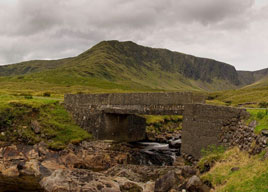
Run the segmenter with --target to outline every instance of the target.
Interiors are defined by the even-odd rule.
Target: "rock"
[[[121,192],[131,192],[129,191],[134,192],[143,192],[143,191],[142,187],[141,187],[136,184],[132,182],[127,182],[125,183],[123,184],[125,185],[121,185],[120,188]]]
[[[179,139],[177,140],[175,140],[169,141],[169,146],[170,148],[179,149],[181,148],[181,140]]]
[[[169,171],[169,172],[158,179],[156,180],[155,185],[155,190],[153,191],[158,192],[166,192],[173,188],[175,185],[179,184],[179,178],[174,171]]]
[[[19,166],[20,169],[21,167],[21,173],[25,175],[38,176],[40,176],[41,175],[39,167],[39,164],[37,160],[29,160],[31,161],[27,161],[23,166]]]
[[[239,170],[241,168],[237,167],[234,167],[230,169],[232,170],[230,171],[234,172]]]
[[[184,166],[182,169],[182,173],[181,173],[183,177],[187,178],[193,176],[194,174],[195,176],[197,172],[196,169],[192,168],[194,167],[188,166]]]
[[[2,169],[2,174],[3,176],[12,177],[18,177],[19,176],[19,172],[17,166],[13,166],[7,169],[3,170]]]
[[[155,183],[151,181],[150,181],[146,183],[145,184],[143,192],[153,192],[154,191]]]
[[[263,129],[261,132],[262,135],[268,137],[268,129]]]
[[[264,152],[264,156],[263,156],[262,160],[267,160],[268,158],[268,148],[266,148]]]
[[[209,192],[210,190],[210,188],[204,184],[203,184],[201,180],[198,176],[195,175],[191,177],[188,181],[186,185],[186,188],[188,192]]]
[[[41,132],[41,127],[38,121],[34,120],[32,121],[31,122],[31,127],[33,131],[37,134],[40,134]]]
[[[40,183],[44,190],[48,192],[52,192],[56,191],[58,192],[77,191],[81,191],[100,192],[98,191],[107,192],[120,192],[120,189],[119,184],[114,181],[110,178],[104,176],[87,170],[81,170],[76,169],[72,170],[58,170],[54,171],[51,175],[42,179]]]
[[[249,124],[249,127],[256,127],[257,125],[257,121],[255,119],[253,122],[252,120]]]

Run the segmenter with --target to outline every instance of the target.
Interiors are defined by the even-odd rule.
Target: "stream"
[[[132,163],[140,165],[157,165],[159,166],[172,165],[176,157],[176,156],[180,156],[181,139],[172,139],[167,142],[169,143],[162,143],[146,141],[133,143],[133,147],[139,149],[139,151],[137,154],[133,154],[134,162],[132,162]]]
[[[161,143],[149,141],[144,141],[132,143],[129,144],[131,156],[129,164],[140,165],[151,165],[164,166],[173,165],[175,158],[180,155],[181,139],[179,138],[172,138],[165,143]],[[0,175],[0,192],[39,192],[43,191],[39,184],[40,178],[32,176],[24,176],[22,175],[18,177],[8,177]]]

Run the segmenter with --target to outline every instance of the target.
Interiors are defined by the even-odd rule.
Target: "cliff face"
[[[37,80],[42,82],[72,86],[90,86],[100,88],[114,88],[132,90],[206,90],[211,91],[216,90],[233,89],[256,82],[266,75],[268,70],[263,70],[255,72],[237,72],[235,68],[231,65],[210,59],[197,57],[177,52],[173,52],[165,49],[159,49],[141,46],[129,41],[125,42],[113,41],[103,41],[78,56],[71,58],[49,61],[31,61],[18,64],[3,66],[0,67],[0,77],[17,77],[36,82]]]
[[[256,83],[259,81],[266,80],[264,79],[268,78],[268,68],[265,69],[251,72],[249,71],[238,71],[238,75],[239,79],[241,85],[248,85]]]
[[[220,62],[211,59],[201,58],[177,52],[173,52],[165,49],[158,49],[140,46],[132,42],[127,42],[110,41],[106,42],[102,42],[94,47],[81,55],[85,56],[87,54],[92,53],[96,50],[100,49],[104,49],[107,54],[115,54],[124,56],[127,59],[122,64],[130,67],[143,68],[148,68],[149,70],[153,70],[156,68],[160,68],[160,70],[170,73],[178,73],[182,75],[187,78],[194,80],[199,80],[207,82],[212,82],[214,78],[221,80],[226,80],[230,82],[235,85],[239,85],[239,81],[237,72],[233,66]]]

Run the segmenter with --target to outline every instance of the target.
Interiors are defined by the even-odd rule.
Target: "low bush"
[[[259,105],[260,108],[268,108],[268,102],[260,102]]]
[[[43,93],[43,96],[46,97],[50,97],[51,95],[51,93],[47,92]]]

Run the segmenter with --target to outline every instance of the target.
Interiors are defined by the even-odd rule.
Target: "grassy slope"
[[[252,74],[256,75],[252,78],[260,79],[252,84],[251,84],[239,89],[230,90],[211,93],[209,94],[214,100],[209,102],[214,103],[223,104],[227,103],[226,102],[234,106],[236,106],[240,104],[251,103],[253,104],[247,104],[243,106],[248,107],[257,107],[259,103],[264,102],[268,102],[268,77],[266,71],[268,71],[267,69],[263,69],[265,70],[258,71]]]
[[[184,54],[162,49],[156,49],[140,46],[131,42],[106,41],[98,44],[87,51],[76,57],[52,61],[36,61],[24,62],[19,64],[0,67],[0,84],[2,92],[7,92],[11,90],[16,93],[25,92],[31,92],[37,94],[47,91],[57,94],[71,92],[75,93],[83,90],[86,92],[114,92],[147,91],[159,91],[164,90],[175,91],[190,90],[194,91],[209,90],[219,90],[232,88],[236,88],[238,84],[237,74],[234,67],[223,63],[208,59],[199,58]]]
[[[199,161],[198,166],[201,171],[205,171],[207,164],[214,164],[210,170],[202,175],[202,180],[211,182],[217,192],[263,192],[268,191],[268,159],[263,160],[264,150],[260,155],[250,156],[247,152],[241,151],[237,148],[230,149],[226,152],[224,148],[211,147],[212,150],[206,150],[202,159]],[[251,115],[250,120],[249,118],[248,123],[254,120],[258,121],[255,129],[255,133],[259,134],[262,129],[268,129],[268,111],[265,109],[248,109],[248,111]],[[239,170],[235,171],[230,170],[235,167],[239,167]]]
[[[69,143],[76,143],[81,141],[85,139],[90,139],[91,135],[76,125],[75,124],[70,116],[58,100],[47,98],[35,98],[19,96],[1,95],[0,98],[0,141],[15,142],[22,142],[28,144],[34,144],[43,141],[47,143],[50,148],[56,149],[60,149],[64,147]],[[36,134],[32,127],[32,121],[37,121],[40,127],[40,133]]]
[[[216,163],[210,171],[202,176],[202,179],[210,181],[216,188],[215,191],[220,192],[264,192],[268,191],[268,160],[262,161],[261,155],[253,156],[249,156],[246,152],[242,152],[238,149],[234,148],[223,153],[219,156]],[[231,169],[235,167],[241,168],[238,171],[232,172]]]
[[[255,88],[253,85],[252,87],[248,87],[240,89],[223,91],[219,92],[209,93],[209,97],[214,98],[211,102],[210,100],[209,103],[214,104],[222,104],[229,103],[233,106],[237,106],[240,104],[245,104],[244,107],[257,107],[260,102],[268,102],[268,86],[259,87]],[[250,103],[248,104],[245,103]]]

